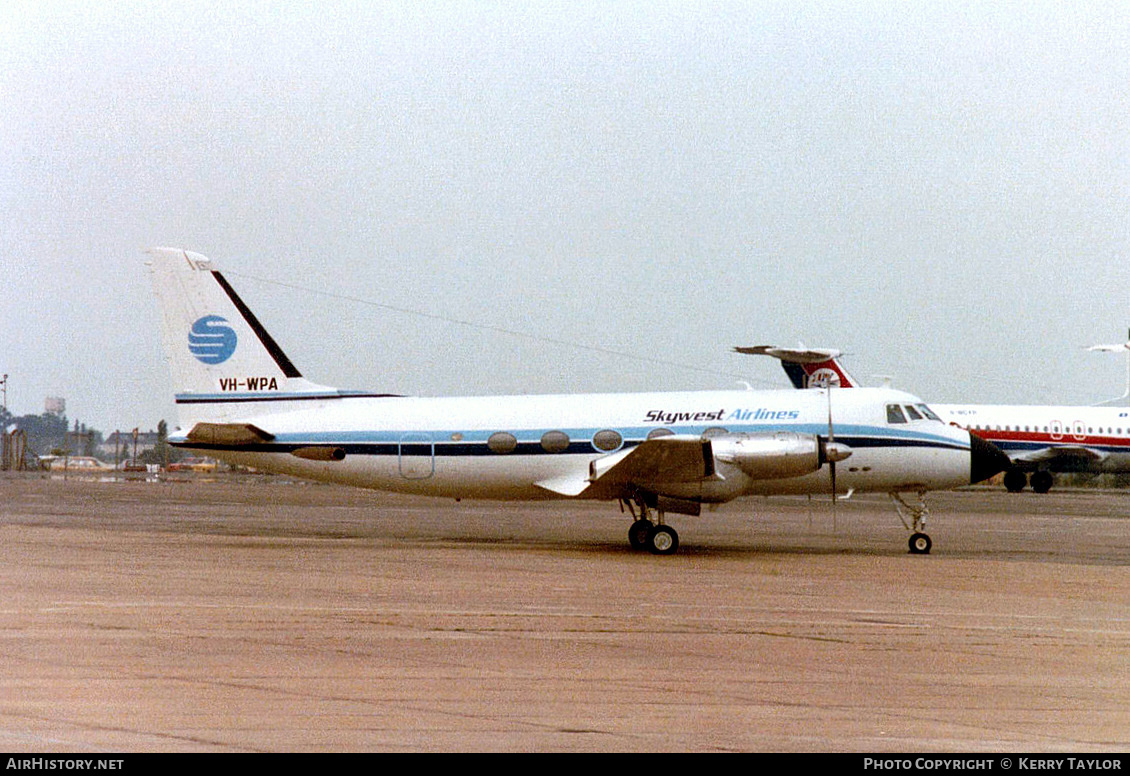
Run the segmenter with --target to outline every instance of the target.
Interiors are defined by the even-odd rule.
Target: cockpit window
[[[919,404],[915,406],[925,417],[931,420],[935,420],[941,422],[941,418],[935,413],[925,404]]]
[[[887,407],[887,423],[906,423],[907,421],[902,409],[898,404],[889,404]]]
[[[911,421],[920,420],[922,419],[922,415],[912,406],[908,405],[904,407],[904,408],[908,417]]]

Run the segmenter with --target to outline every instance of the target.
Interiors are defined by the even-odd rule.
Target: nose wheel
[[[917,501],[913,503],[909,502],[899,493],[893,492],[889,494],[905,527],[913,532],[908,541],[909,550],[910,554],[929,554],[932,547],[932,540],[924,531],[929,510],[924,498],[924,492],[919,492]]]
[[[932,546],[932,541],[928,535],[920,532],[915,532],[909,539],[909,551],[913,554],[928,554]]]

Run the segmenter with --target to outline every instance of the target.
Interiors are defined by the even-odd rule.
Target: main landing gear
[[[1003,482],[1008,492],[1021,492],[1027,484],[1027,476],[1024,472],[1017,469],[1010,469],[1005,474],[1003,478]]]
[[[926,492],[920,491],[917,495],[917,503],[908,503],[900,493],[893,492],[889,494],[905,527],[913,532],[908,541],[909,550],[910,554],[929,554],[932,547],[932,539],[924,532],[926,521],[929,511],[924,498]],[[910,524],[906,521],[909,516]]]
[[[622,500],[635,519],[629,530],[628,538],[631,548],[638,551],[646,550],[657,555],[671,555],[677,551],[679,540],[675,529],[663,523],[663,513],[655,510],[656,519],[653,523],[651,516],[653,511],[642,498],[637,498],[634,503],[640,507],[638,517],[632,500]]]
[[[1053,477],[1050,471],[1042,470],[1035,471],[1029,476],[1022,471],[1015,469],[1011,469],[1005,473],[1003,481],[1006,488],[1009,492],[1021,492],[1030,481],[1032,489],[1035,493],[1048,493],[1053,485]]]
[[[1031,486],[1034,492],[1039,493],[1046,493],[1050,491],[1053,483],[1053,477],[1051,473],[1045,470],[1041,470],[1032,473],[1029,478]]]

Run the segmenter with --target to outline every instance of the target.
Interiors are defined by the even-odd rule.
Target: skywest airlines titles
[[[760,420],[796,420],[799,416],[799,410],[773,410],[761,408],[751,409],[738,408],[727,414],[723,408],[712,412],[670,412],[662,410],[652,410],[647,412],[644,422],[672,424],[684,422],[698,422],[732,420],[737,421]]]

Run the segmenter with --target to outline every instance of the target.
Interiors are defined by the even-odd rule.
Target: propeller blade
[[[838,531],[838,502],[836,488],[836,466],[835,461],[830,461],[830,479],[832,495],[833,519],[833,532]]]

